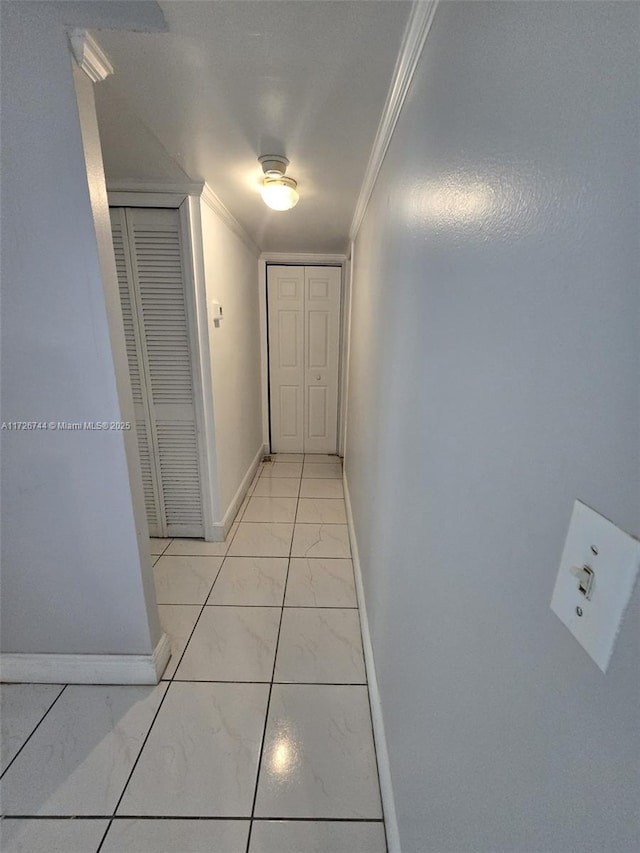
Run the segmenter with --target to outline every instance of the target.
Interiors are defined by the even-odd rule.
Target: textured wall
[[[156,4],[2,3],[2,116],[3,120],[2,251],[2,421],[68,422],[121,421],[127,410],[116,381],[114,358],[126,363],[122,331],[119,351],[114,353],[108,306],[119,308],[113,256],[103,265],[110,232],[91,84],[82,77],[76,94],[65,25],[130,25],[139,13],[138,26],[163,24]],[[135,518],[124,434],[117,432],[47,430],[2,432],[2,651],[22,653],[149,654],[160,636],[143,517]]]
[[[346,463],[385,722],[403,853],[561,853],[595,851],[630,853],[638,844],[638,597],[637,590],[605,677],[548,608],[574,498],[579,498],[634,534],[640,531],[638,148],[638,16],[637,3],[441,3],[356,243]]]
[[[262,443],[262,406],[258,273],[257,257],[217,216],[206,204],[201,203],[207,301],[215,300],[221,304],[224,315],[217,328],[209,318],[209,340],[213,389],[220,516],[216,521],[222,520]]]

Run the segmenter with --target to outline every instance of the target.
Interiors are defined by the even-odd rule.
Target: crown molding
[[[418,0],[414,4],[407,23],[393,77],[369,159],[349,232],[349,240],[354,242],[361,224],[387,150],[392,137],[410,86],[436,11],[438,0]]]
[[[69,32],[69,38],[72,51],[77,62],[93,83],[101,82],[109,76],[114,73],[114,69],[108,57],[93,37],[84,29],[75,28]]]
[[[347,259],[345,254],[301,253],[264,252],[260,256],[260,260],[269,263],[308,265],[336,265],[343,264]]]
[[[248,233],[228,209],[211,188],[209,184],[205,182],[202,190],[201,197],[202,201],[242,240],[248,248],[258,256],[260,253],[260,249]]]

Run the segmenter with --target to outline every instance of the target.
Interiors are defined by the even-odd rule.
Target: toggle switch
[[[209,300],[209,306],[210,316],[216,324],[223,319],[223,313],[221,304],[215,300]]]
[[[595,577],[595,573],[591,567],[587,565],[584,565],[580,567],[573,566],[570,570],[572,575],[578,578],[578,590],[587,600],[591,600],[592,589]]]
[[[579,501],[575,502],[550,607],[602,671],[606,672],[640,566],[640,542],[607,519]]]

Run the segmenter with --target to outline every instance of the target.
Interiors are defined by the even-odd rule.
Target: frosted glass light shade
[[[298,183],[293,179],[285,176],[272,177],[265,178],[262,190],[262,197],[266,205],[275,210],[282,211],[288,210],[292,208],[298,203],[299,195],[296,188]]]

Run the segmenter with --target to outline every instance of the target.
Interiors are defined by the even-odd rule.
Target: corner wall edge
[[[378,127],[354,212],[349,233],[349,241],[355,241],[387,150],[390,143],[431,27],[439,0],[418,0],[414,4],[408,20],[391,84]]]

